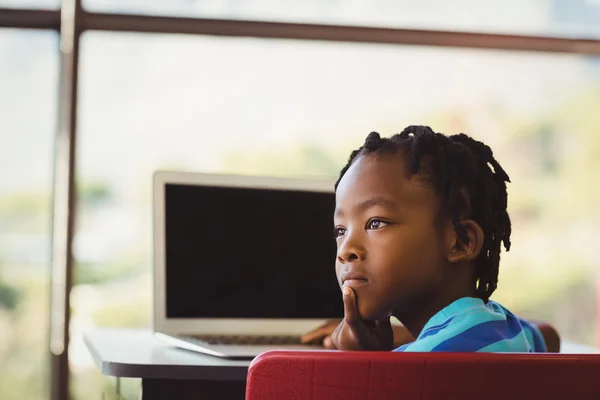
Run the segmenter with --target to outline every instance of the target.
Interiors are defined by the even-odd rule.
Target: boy
[[[395,351],[465,351],[522,352],[547,351],[541,332],[532,324],[519,319],[506,309],[489,299],[496,288],[501,244],[508,251],[510,247],[511,222],[506,209],[507,203],[506,183],[509,177],[495,159],[489,147],[463,134],[446,136],[423,126],[408,126],[402,133],[383,139],[376,131],[369,134],[363,146],[352,153],[336,184],[335,234],[337,245],[336,274],[343,293],[345,316],[332,333],[330,346],[343,350],[393,350],[394,336],[389,316],[396,316],[408,332],[396,327],[396,341],[407,342],[411,336],[417,339],[395,349]],[[310,340],[329,333],[326,328],[304,338]]]

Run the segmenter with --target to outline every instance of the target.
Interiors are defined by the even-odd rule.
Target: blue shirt
[[[407,351],[416,352],[446,351],[451,352],[546,352],[547,348],[540,332],[533,324],[518,318],[508,310],[496,302],[490,301],[486,304],[479,298],[464,297],[455,301],[437,313],[430,319],[414,342],[402,346],[394,350],[401,352]]]

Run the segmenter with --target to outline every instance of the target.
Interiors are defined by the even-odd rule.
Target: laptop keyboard
[[[238,335],[234,336],[228,335],[201,335],[199,336],[184,336],[183,338],[192,342],[198,342],[199,344],[224,345],[292,345],[301,344],[300,336],[268,336],[244,335],[242,336]]]

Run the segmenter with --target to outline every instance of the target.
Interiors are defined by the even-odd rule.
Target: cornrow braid
[[[453,226],[460,241],[466,244],[469,239],[461,220],[468,218],[478,223],[484,232],[484,240],[481,251],[475,262],[474,286],[476,295],[486,302],[497,287],[501,245],[509,252],[510,248],[511,221],[507,211],[507,195],[506,182],[510,182],[509,177],[494,157],[490,147],[464,134],[460,134],[448,136],[434,132],[429,126],[409,126],[400,133],[384,139],[376,132],[371,132],[367,137],[363,146],[352,152],[335,185],[336,191],[340,181],[350,167],[360,156],[373,153],[395,153],[403,149],[407,155],[409,172],[414,175],[420,173],[434,188],[441,197],[444,210],[451,218]],[[423,168],[423,157],[427,157],[427,166]]]

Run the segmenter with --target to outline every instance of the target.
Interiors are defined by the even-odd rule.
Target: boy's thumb
[[[344,287],[342,291],[343,295],[344,310],[345,316],[345,320],[347,324],[352,326],[356,324],[359,320],[359,318],[355,298],[355,294],[353,290],[349,287]]]

